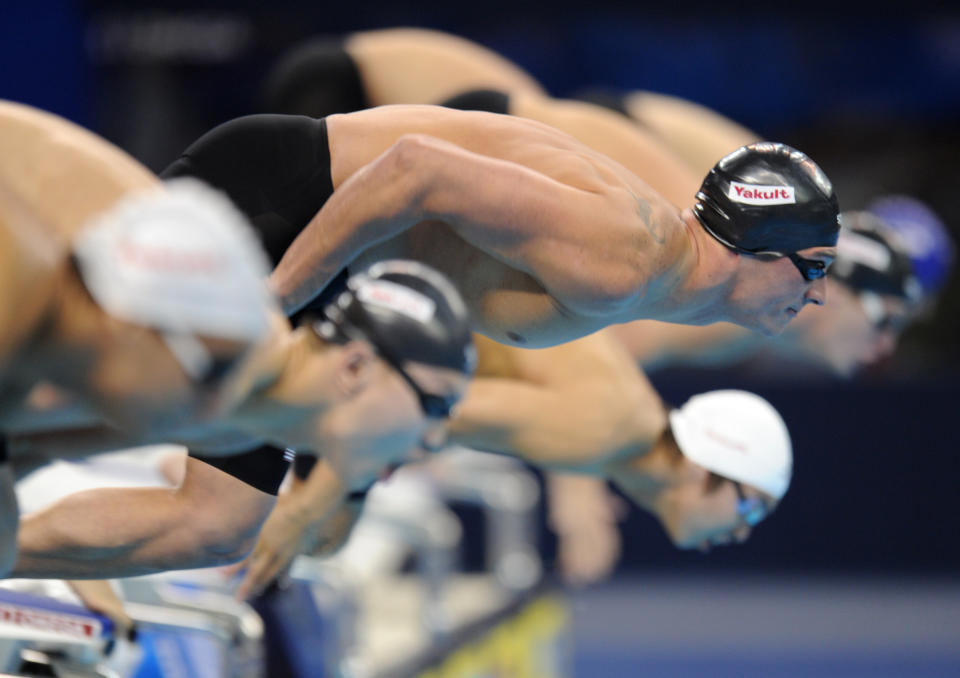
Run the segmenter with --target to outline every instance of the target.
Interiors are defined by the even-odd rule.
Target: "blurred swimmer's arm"
[[[719,366],[738,362],[763,346],[767,341],[761,335],[729,323],[717,323],[706,326],[692,326],[645,320],[607,327],[604,332],[617,340],[637,362],[642,368],[653,369],[676,365]]]
[[[345,180],[288,249],[270,279],[288,312],[299,309],[364,249],[394,237],[423,221],[441,221],[473,246],[536,278],[555,298],[571,309],[622,300],[621,295],[636,291],[634,281],[644,276],[643,254],[637,249],[636,202],[623,187],[615,191],[593,168],[582,162],[566,174],[590,190],[566,183],[519,164],[473,153],[446,141],[424,135],[411,134],[400,137],[388,150]],[[604,244],[598,248],[596,234],[584,224],[604,223]],[[558,161],[571,165],[569,154],[557,151]]]
[[[11,576],[45,578],[109,578],[140,575],[164,570],[202,567],[226,564],[244,557],[252,547],[257,533],[275,501],[274,497],[200,461],[189,458],[183,483],[177,488],[116,488],[92,490],[71,495],[43,510],[21,520],[17,564]]]
[[[89,609],[109,617],[121,628],[115,633],[115,637],[125,637],[134,623],[124,609],[123,603],[112,587],[109,581],[101,580],[73,580],[66,582],[81,601],[83,605]]]
[[[586,476],[553,472],[545,475],[548,504],[548,525],[558,538],[557,551],[557,565],[565,582],[572,585],[586,585],[608,578],[620,558],[621,540],[618,523],[625,509],[624,503],[612,493],[603,479]]]

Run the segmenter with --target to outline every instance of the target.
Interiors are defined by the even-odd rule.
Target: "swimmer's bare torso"
[[[482,113],[467,113],[435,107],[394,106],[327,118],[334,195],[312,221],[323,234],[324,278],[328,280],[342,264],[359,265],[397,255],[426,262],[452,278],[470,306],[478,330],[501,342],[528,347],[547,346],[588,334],[613,322],[669,313],[671,286],[688,274],[692,263],[688,236],[675,208],[623,167],[556,130],[536,122]],[[300,267],[312,254],[301,257],[301,246],[311,247],[316,243],[307,226],[273,275],[277,290],[285,296],[299,287],[303,302],[313,293]],[[424,181],[425,189],[403,186],[404,181]]]

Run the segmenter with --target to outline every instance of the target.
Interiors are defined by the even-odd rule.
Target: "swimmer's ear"
[[[692,461],[686,457],[681,457],[682,461],[680,466],[676,467],[678,471],[678,477],[683,479],[684,486],[692,488],[698,488],[699,492],[704,495],[708,494],[716,488],[718,476],[717,476],[704,467]]]
[[[352,397],[363,391],[373,378],[376,355],[371,346],[363,341],[351,341],[342,347],[336,373],[336,380],[338,391],[346,397]]]

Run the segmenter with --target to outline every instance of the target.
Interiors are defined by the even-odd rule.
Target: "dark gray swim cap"
[[[476,360],[467,308],[461,296],[448,279],[435,270],[418,262],[402,260],[388,260],[374,264],[364,272],[350,277],[343,292],[323,312],[329,322],[318,324],[318,332],[326,338],[333,339],[338,331],[350,338],[365,338],[387,359],[398,365],[411,361],[457,370],[465,374],[472,374]]]
[[[830,181],[818,166],[803,153],[783,144],[768,142],[759,142],[742,147],[720,160],[708,174],[698,192],[694,212],[703,227],[716,238],[733,249],[753,253],[761,252],[794,253],[811,247],[827,247],[836,245],[839,228],[839,205]]]
[[[915,274],[908,254],[897,233],[873,214],[863,211],[850,211],[841,214],[842,227],[838,243],[838,254],[830,273],[855,291],[866,291],[903,298],[913,302],[919,301],[922,295],[922,287]]]

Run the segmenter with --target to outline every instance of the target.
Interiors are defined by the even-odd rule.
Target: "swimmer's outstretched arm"
[[[739,326],[724,322],[703,326],[684,325],[648,320],[642,320],[608,327],[604,331],[618,340],[643,369],[655,369],[675,365],[719,366],[728,365],[742,360],[763,347],[782,343],[781,336],[775,341]]]
[[[188,458],[184,481],[179,488],[96,489],[71,495],[44,510],[25,517],[21,522],[17,563],[10,577],[97,579],[140,575],[164,570],[222,565],[242,559],[252,548],[259,530],[275,501],[274,497],[198,460]]]
[[[639,294],[653,271],[652,261],[664,265],[641,221],[638,200],[642,200],[648,217],[669,203],[638,198],[622,184],[616,185],[600,178],[600,173],[584,160],[571,174],[571,183],[564,183],[520,164],[473,153],[443,140],[419,134],[402,135],[388,150],[346,180],[294,241],[270,278],[288,313],[298,309],[315,296],[345,265],[368,247],[392,238],[423,221],[443,221],[468,243],[533,276],[567,309],[587,315],[608,314]],[[558,162],[571,160],[566,154],[559,154]]]

